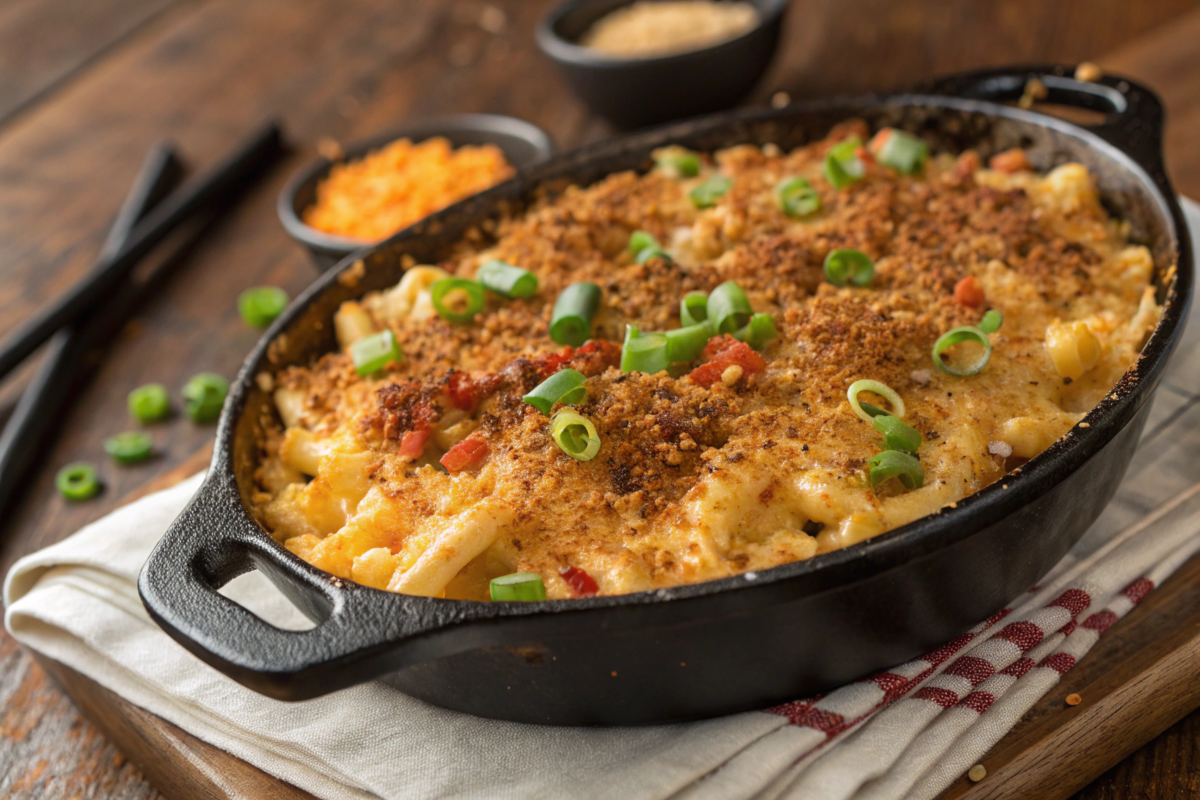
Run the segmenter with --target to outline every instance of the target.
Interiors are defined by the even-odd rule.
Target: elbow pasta
[[[1161,313],[1150,284],[1156,265],[1148,249],[1128,240],[1129,225],[1109,219],[1086,167],[1066,163],[1046,173],[983,170],[975,154],[934,156],[915,177],[869,162],[863,178],[838,191],[822,175],[828,148],[850,136],[870,137],[863,123],[849,121],[822,140],[788,153],[744,144],[704,156],[694,178],[657,168],[643,175],[627,172],[540,198],[527,210],[464,242],[440,265],[412,265],[395,287],[344,304],[333,318],[341,351],[273,375],[279,422],[263,432],[257,511],[264,525],[295,555],[341,578],[393,592],[485,601],[490,579],[516,571],[539,574],[551,599],[578,596],[582,584],[564,577],[583,569],[604,595],[646,590],[763,569],[852,545],[958,502],[1052,445],[1110,390],[1134,361]],[[740,285],[755,311],[772,315],[779,335],[761,350],[762,367],[705,385],[680,368],[652,375],[618,369],[626,323],[657,332],[679,326],[679,300],[690,291],[709,292],[727,280]],[[904,399],[903,420],[919,432],[924,485],[907,490],[895,480],[871,486],[867,461],[882,449],[880,434],[848,406],[846,388],[861,378],[882,381]],[[440,278],[470,276],[490,257],[530,270],[539,278],[537,295],[516,301],[488,293],[483,310],[468,324],[443,321],[432,307],[429,288]],[[520,399],[555,370],[568,366],[585,374],[587,392],[574,409],[594,424],[602,443],[596,458],[579,462],[556,447],[547,417]],[[936,369],[929,353],[938,336],[957,326],[977,325],[987,308],[1004,312],[984,370],[960,377]],[[587,346],[563,349],[548,338],[551,308],[566,285],[591,280],[604,290]],[[390,329],[406,357],[379,376],[358,376],[344,351],[354,340]],[[870,285],[837,287],[825,281],[821,263],[834,242],[864,251],[876,264]],[[781,213],[773,193],[781,178],[804,177],[821,197],[821,209],[801,218]],[[626,247],[633,230],[646,230],[671,253],[639,264]],[[696,208],[688,192],[718,173],[732,185],[711,207]],[[987,299],[982,307],[956,304],[953,287],[971,275]]]

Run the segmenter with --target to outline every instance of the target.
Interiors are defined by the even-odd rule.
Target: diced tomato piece
[[[1010,174],[1021,171],[1031,170],[1031,166],[1026,157],[1025,151],[1020,148],[1014,148],[994,155],[989,160],[989,167],[996,171]]]
[[[599,588],[595,580],[584,570],[573,566],[560,568],[559,573],[572,588],[577,596],[586,596],[596,594]]]
[[[450,374],[448,378],[447,393],[451,404],[458,409],[469,412],[474,409],[479,398],[479,389],[469,374],[456,371]]]
[[[706,388],[710,388],[719,381],[727,368],[734,365],[740,366],[745,377],[764,371],[766,364],[762,357],[747,344],[727,336],[731,342],[713,356],[711,360],[691,371],[689,375],[692,381]]]
[[[546,377],[558,371],[562,364],[569,360],[575,352],[574,347],[568,346],[560,353],[550,353],[542,354],[536,357],[535,362],[541,374]]]
[[[449,473],[454,473],[479,466],[489,453],[488,445],[481,439],[472,435],[455,445],[439,460]]]
[[[972,308],[980,308],[986,301],[986,297],[982,287],[974,276],[968,275],[957,282],[954,288],[954,302],[959,305]]]
[[[420,425],[414,429],[404,433],[398,451],[400,456],[408,457],[415,460],[423,454],[424,448],[431,434],[431,429],[424,425]]]
[[[876,163],[873,153],[864,146],[855,147],[855,156],[865,165],[870,166]]]
[[[727,333],[711,338],[706,345],[702,353],[702,361],[711,361],[719,353],[739,343],[737,339]]]

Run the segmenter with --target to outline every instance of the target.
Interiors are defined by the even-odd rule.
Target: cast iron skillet
[[[208,479],[147,560],[138,585],[152,619],[196,656],[241,683],[275,699],[303,700],[376,678],[439,706],[489,717],[550,724],[635,724],[690,719],[760,708],[841,684],[926,652],[998,610],[1044,575],[1096,518],[1119,485],[1143,426],[1152,394],[1179,337],[1193,283],[1192,249],[1160,156],[1162,105],[1143,87],[1113,77],[1094,84],[1076,83],[1065,68],[1013,68],[959,75],[924,87],[926,93],[862,97],[711,117],[604,143],[558,157],[541,168],[439,213],[363,255],[367,271],[359,283],[339,278],[351,261],[321,278],[274,324],[244,364],[224,409]],[[847,549],[753,574],[630,595],[532,603],[477,603],[391,594],[333,578],[289,553],[260,528],[247,509],[260,422],[275,413],[256,376],[335,348],[329,318],[341,301],[395,284],[402,272],[401,254],[434,263],[465,228],[506,208],[519,208],[536,184],[590,183],[613,171],[648,167],[651,149],[672,141],[702,151],[743,142],[775,142],[786,149],[821,136],[835,123],[854,116],[916,132],[939,148],[995,150],[1024,145],[1039,169],[1078,159],[1097,175],[1106,201],[1165,266],[1177,258],[1178,270],[1158,277],[1165,315],[1137,362],[1111,394],[1062,440],[1006,478],[949,508]],[[257,567],[318,624],[304,633],[275,628],[216,592],[232,578]],[[1018,97],[1027,79],[1036,75],[1050,88],[1050,101],[1103,111],[1103,122],[1088,129],[999,103]]]

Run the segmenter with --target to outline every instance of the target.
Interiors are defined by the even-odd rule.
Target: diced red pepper
[[[954,288],[954,300],[956,304],[971,308],[978,308],[983,306],[986,301],[986,297],[982,287],[974,276],[968,275],[957,282]]]
[[[895,130],[891,128],[884,128],[877,132],[868,143],[868,148],[873,154],[878,154],[892,135]]]
[[[994,155],[989,160],[989,167],[996,171],[1010,174],[1021,171],[1031,170],[1031,166],[1028,161],[1024,150],[1020,148],[1014,148]]]
[[[465,373],[456,371],[448,375],[447,392],[451,405],[461,410],[469,412],[474,410],[479,398],[479,390],[471,376]]]
[[[865,165],[870,166],[876,163],[873,153],[864,146],[855,147],[855,156]]]
[[[431,429],[427,426],[421,425],[403,434],[398,451],[400,456],[408,457],[415,460],[423,454],[424,448],[431,434]]]
[[[475,467],[481,464],[489,452],[488,445],[481,439],[472,435],[455,445],[439,460],[449,473],[454,473]]]
[[[599,587],[595,580],[584,570],[573,566],[560,568],[559,573],[572,588],[577,596],[588,596],[598,593]]]
[[[737,344],[739,340],[728,334],[722,334],[711,338],[706,345],[702,353],[702,361],[711,361],[719,353]]]
[[[712,355],[711,360],[692,370],[689,375],[692,381],[706,388],[710,388],[719,381],[727,368],[734,365],[740,366],[745,377],[764,371],[766,364],[762,357],[747,344],[726,335],[724,339],[730,340],[732,344],[725,342],[723,347]],[[716,339],[713,339],[705,351],[706,356]]]
[[[558,371],[562,364],[569,360],[575,352],[574,348],[567,346],[561,353],[547,353],[538,355],[535,359],[535,363],[542,376],[546,377]]]

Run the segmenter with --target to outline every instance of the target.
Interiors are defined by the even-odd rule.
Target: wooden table
[[[127,426],[124,396],[131,387],[153,379],[175,387],[201,369],[232,374],[258,335],[239,320],[233,300],[246,285],[276,284],[298,293],[315,275],[306,255],[285,236],[274,217],[274,199],[289,170],[312,155],[318,138],[352,139],[407,119],[448,112],[487,111],[521,116],[544,128],[563,148],[604,137],[612,131],[584,109],[534,48],[531,30],[549,3],[524,0],[326,0],[8,0],[0,6],[0,319],[2,333],[78,277],[90,263],[125,188],[151,142],[172,137],[195,165],[207,164],[264,116],[281,114],[298,152],[223,223],[126,331],[63,423],[63,436],[28,481],[26,500],[0,536],[0,572],[21,555],[58,540],[110,510],[130,491],[169,472],[206,445],[213,431],[178,418],[154,430],[161,457],[144,467],[108,467],[100,442]],[[942,72],[1008,62],[1092,60],[1146,82],[1162,94],[1169,110],[1168,163],[1180,192],[1200,197],[1200,157],[1194,132],[1200,124],[1200,3],[1184,0],[1132,3],[1122,0],[947,2],[935,6],[910,0],[796,0],[780,57],[749,103],[762,103],[779,89],[795,97],[898,87]],[[83,716],[6,634],[0,631],[0,794],[13,797],[158,797],[156,790]],[[1138,750],[1077,796],[1081,798],[1174,798],[1195,787],[1200,766],[1200,711]],[[52,490],[53,469],[79,457],[102,465],[107,492],[94,502],[68,506]],[[6,416],[27,371],[0,391],[0,418]],[[191,738],[167,725],[158,736]],[[146,741],[135,752],[151,752],[163,742]]]

